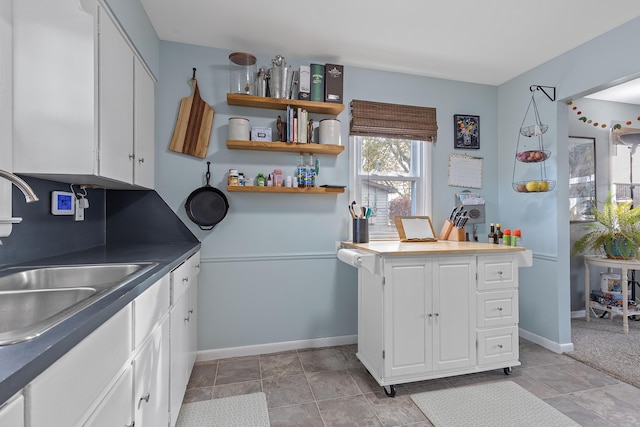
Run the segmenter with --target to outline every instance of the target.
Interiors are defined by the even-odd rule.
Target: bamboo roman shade
[[[351,112],[350,135],[385,137],[406,139],[435,142],[437,138],[437,132],[436,109],[431,107],[422,107],[357,100],[351,100]]]

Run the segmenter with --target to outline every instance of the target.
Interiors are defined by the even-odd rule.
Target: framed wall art
[[[456,114],[454,117],[454,148],[459,149],[480,149],[480,117],[473,115],[460,115]]]

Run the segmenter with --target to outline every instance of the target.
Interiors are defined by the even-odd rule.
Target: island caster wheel
[[[505,375],[511,375],[512,371],[512,367],[507,367],[503,369]]]
[[[389,391],[387,390],[387,386],[383,386],[385,393],[388,397],[395,397],[396,394],[396,390],[394,385],[390,385],[389,387],[388,385]]]

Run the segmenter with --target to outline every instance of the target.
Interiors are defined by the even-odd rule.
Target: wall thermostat
[[[54,191],[52,192],[51,207],[51,213],[54,215],[74,215],[75,211],[75,197],[73,193],[70,192]]]

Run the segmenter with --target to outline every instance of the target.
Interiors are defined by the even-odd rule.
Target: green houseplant
[[[587,224],[588,232],[574,243],[573,250],[577,253],[584,253],[588,251],[605,253],[608,258],[627,259],[632,259],[637,257],[637,248],[640,248],[640,207],[631,208],[631,201],[615,203],[611,192],[602,206],[602,210],[598,210],[596,205],[593,210],[595,222]]]

